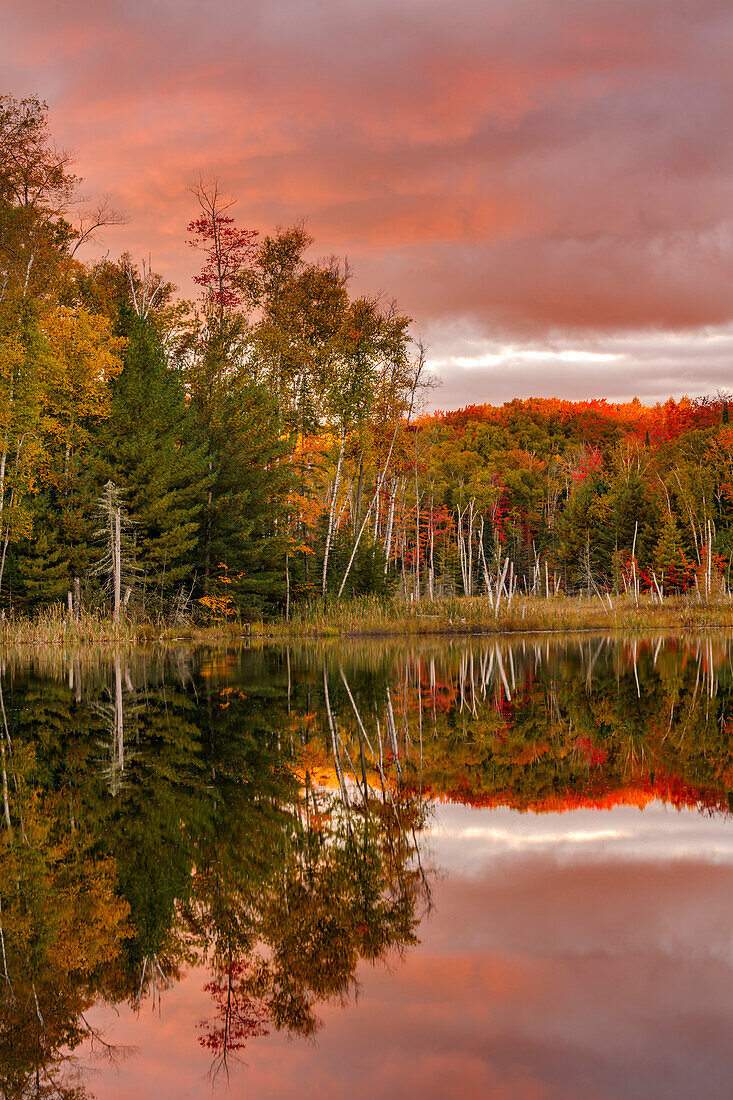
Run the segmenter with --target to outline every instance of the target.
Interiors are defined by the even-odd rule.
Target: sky
[[[429,359],[442,383],[429,400],[442,409],[527,396],[656,400],[729,388],[733,375],[733,65],[733,4],[726,0],[285,0],[24,0],[0,0],[0,90],[18,97],[38,92],[49,103],[56,142],[75,151],[86,194],[109,197],[130,222],[106,233],[97,250],[147,256],[189,296],[197,258],[186,244],[186,224],[197,212],[188,186],[213,175],[237,201],[234,213],[241,224],[265,232],[304,219],[315,240],[314,255],[347,254],[354,269],[354,290],[395,297],[429,347]]]

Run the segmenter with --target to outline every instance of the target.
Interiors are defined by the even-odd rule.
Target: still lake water
[[[0,855],[0,1096],[162,1100],[217,1096],[288,1098],[490,1097],[496,1100],[609,1100],[732,1096],[733,1075],[733,639],[721,635],[619,642],[598,637],[559,643],[544,638],[304,646],[111,657],[106,663],[71,654],[4,667],[0,713],[2,804]]]

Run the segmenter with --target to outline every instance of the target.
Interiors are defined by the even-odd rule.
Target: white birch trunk
[[[342,466],[345,447],[345,430],[342,426],[340,434],[340,448],[329,511],[329,520],[324,555],[322,578],[322,595],[325,599],[327,588],[327,575],[329,555],[334,534],[336,506],[340,484]]]

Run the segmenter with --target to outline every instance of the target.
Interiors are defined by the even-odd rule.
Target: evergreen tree
[[[654,568],[658,579],[668,589],[674,588],[678,589],[683,586],[685,565],[684,558],[681,548],[681,535],[677,521],[673,515],[669,515],[663,525],[654,550]]]
[[[9,571],[9,586],[13,604],[19,604],[26,610],[32,610],[44,604],[65,599],[68,591],[70,574],[68,548],[53,539],[53,533],[46,521],[45,509],[39,513],[35,537],[20,546]]]
[[[360,543],[343,594],[347,596],[370,595],[387,597],[394,592],[398,578],[395,572],[384,572],[384,553],[382,545],[366,537]],[[352,551],[354,540],[353,532],[350,528],[342,527],[337,531],[333,541],[332,560],[332,568],[329,575],[327,593],[335,597]]]
[[[590,589],[596,584],[610,583],[613,577],[613,505],[609,497],[607,486],[600,478],[589,478],[576,485],[568,500],[557,526],[558,545],[561,559],[566,565],[568,583],[572,588],[579,587]]]
[[[205,571],[204,598],[227,597],[241,615],[257,615],[278,605],[285,597],[285,556],[289,542],[285,518],[292,470],[286,459],[286,448],[278,431],[276,402],[263,386],[245,381],[224,379],[215,388],[204,412],[206,420],[201,427],[208,444],[212,471],[208,501],[203,514],[199,560],[203,562]]]
[[[126,306],[120,311],[120,326],[129,340],[122,371],[114,384],[109,417],[100,432],[97,476],[100,483],[110,479],[123,489],[134,533],[135,552],[142,590],[143,607],[150,608],[152,600],[163,604],[180,585],[193,579],[200,520],[209,481],[206,447],[195,440],[186,400],[184,381],[180,372],[170,367],[155,319],[138,317]]]

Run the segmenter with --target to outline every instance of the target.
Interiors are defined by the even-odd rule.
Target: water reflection
[[[544,812],[664,803],[726,818],[732,805],[731,642],[724,638],[625,642],[596,638],[560,646],[544,640],[410,646],[333,646],[115,657],[102,665],[80,653],[5,667],[0,697],[3,822],[0,852],[0,1090],[5,1097],[90,1095],[76,1055],[89,1049],[115,1060],[128,1053],[96,1022],[100,1005],[160,1007],[184,974],[198,973],[207,1006],[191,1039],[208,1052],[212,1080],[226,1075],[232,1061],[269,1032],[313,1036],[324,1005],[354,996],[360,960],[388,959],[415,946],[436,885],[425,854],[434,829],[435,805],[506,808],[492,819],[493,840],[515,851],[523,833],[507,810]],[[477,838],[458,833],[457,842],[465,853]],[[494,907],[512,908],[496,888]]]

